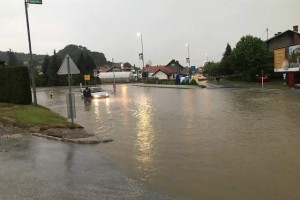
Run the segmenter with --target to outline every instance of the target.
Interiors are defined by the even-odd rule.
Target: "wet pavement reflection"
[[[0,199],[7,200],[13,199],[15,200],[38,199],[51,200],[55,199],[72,200],[78,200],[89,199],[93,200],[104,199],[142,199],[172,199],[163,193],[154,192],[147,189],[139,182],[129,178],[115,169],[111,163],[101,155],[96,146],[90,145],[80,145],[63,143],[30,136],[17,139],[2,138],[0,141],[0,159],[1,163],[0,168]]]
[[[147,184],[149,188],[160,189],[180,199],[212,199],[216,200],[265,199],[298,199],[300,195],[298,188],[300,184],[300,162],[298,158],[300,151],[299,119],[300,113],[300,93],[287,91],[237,88],[202,89],[181,89],[137,87],[129,84],[117,85],[117,93],[106,99],[93,100],[91,106],[85,107],[80,96],[79,89],[75,89],[76,107],[77,116],[75,122],[80,124],[97,135],[112,138],[114,142],[104,145],[98,145],[95,149],[113,163],[120,171],[124,172],[134,179],[139,180]],[[47,98],[50,88],[39,88],[38,93],[38,102],[66,117],[66,111],[65,94],[68,88],[51,88],[54,94],[52,99]],[[103,89],[112,89],[112,85],[103,85]]]

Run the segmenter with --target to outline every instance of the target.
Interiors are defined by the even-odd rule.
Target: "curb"
[[[187,89],[202,88],[206,88],[206,86],[204,85],[172,85],[156,84],[135,84],[132,86],[144,87],[148,87],[161,88],[165,88],[180,89]]]
[[[46,135],[41,134],[37,133],[31,133],[31,135],[48,139],[53,140],[64,142],[76,143],[77,144],[93,144],[106,143],[114,141],[111,139],[100,139],[94,136],[89,137],[85,138],[78,138],[74,139],[62,138]]]

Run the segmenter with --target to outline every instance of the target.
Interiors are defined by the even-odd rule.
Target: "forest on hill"
[[[104,54],[99,52],[91,51],[85,47],[78,45],[71,44],[69,45],[68,45],[64,48],[58,51],[57,54],[59,57],[64,58],[66,54],[69,54],[72,59],[76,62],[77,62],[81,54],[82,53],[84,57],[89,56],[91,57],[96,65],[97,66],[102,66],[106,64],[106,59]],[[9,63],[10,56],[14,56],[14,62],[18,62],[17,63],[13,63],[13,65],[18,64],[23,64],[24,62],[28,62],[30,59],[30,55],[29,53],[15,52],[14,51],[10,49],[9,51],[0,51],[0,60],[7,62],[5,63]],[[34,63],[42,62],[44,59],[45,55],[32,54]]]

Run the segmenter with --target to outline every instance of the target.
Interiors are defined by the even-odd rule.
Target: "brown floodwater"
[[[295,200],[300,198],[300,130],[299,126],[300,112],[300,93],[296,91],[287,91],[235,88],[203,89],[180,89],[139,87],[128,84],[117,85],[117,93],[106,99],[95,99],[90,106],[85,106],[79,92],[79,88],[73,87],[76,101],[76,117],[74,121],[99,136],[114,139],[111,143],[98,145],[95,149],[105,156],[120,170],[126,173],[132,178],[142,181],[150,188],[166,192],[179,199],[230,200],[282,200],[286,199]],[[51,100],[48,96],[50,88],[39,88],[37,94],[39,103],[67,117],[65,93],[69,90],[64,87],[52,88],[54,96]],[[103,85],[103,89],[112,89],[112,85]]]

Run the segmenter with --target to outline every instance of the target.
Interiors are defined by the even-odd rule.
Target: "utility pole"
[[[268,33],[269,29],[268,28],[266,29],[267,33],[267,41],[268,39]]]
[[[34,71],[32,57],[31,39],[30,34],[29,22],[28,15],[28,4],[42,4],[42,0],[24,0],[25,7],[26,19],[27,26],[28,40],[29,45],[30,59],[30,73],[32,84],[32,88],[34,103],[35,106],[37,106],[36,88],[34,76]]]

